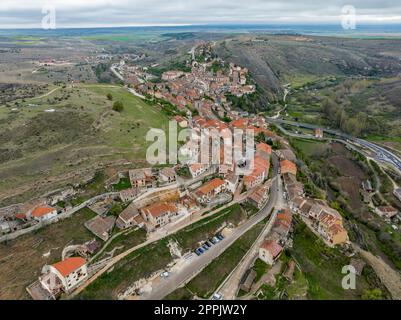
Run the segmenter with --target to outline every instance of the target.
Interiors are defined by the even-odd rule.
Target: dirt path
[[[382,194],[381,195],[380,189],[382,184],[377,172],[376,171],[373,167],[369,160],[368,163],[368,164],[370,168],[374,174],[374,176],[376,183],[376,187],[375,194],[377,194],[383,203],[388,203]]]
[[[401,300],[401,278],[400,273],[394,270],[379,257],[374,256],[373,254],[367,251],[361,249],[361,248],[354,244],[355,250],[361,254],[361,255],[368,263],[374,270],[382,282],[386,287],[389,291],[391,295],[394,300]]]
[[[60,87],[56,87],[58,88],[55,88],[45,94],[41,95],[42,96],[32,98],[32,100],[35,100],[44,98],[50,95],[56,91],[60,89]]]

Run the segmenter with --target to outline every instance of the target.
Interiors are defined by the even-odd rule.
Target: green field
[[[255,280],[255,282],[259,281],[262,277],[268,270],[271,267],[265,263],[265,262],[258,258],[255,262],[253,268],[252,268],[256,273],[257,274]]]
[[[164,300],[176,300],[174,301],[181,300],[192,300],[193,296],[186,287],[184,287],[182,288],[176,289],[176,290],[164,298]]]
[[[115,162],[120,160],[144,162],[147,148],[151,143],[145,140],[147,132],[152,128],[167,130],[169,118],[161,112],[157,106],[151,106],[119,86],[82,84],[74,87],[63,87],[53,92],[54,87],[49,88],[50,95],[41,98],[19,101],[18,112],[12,112],[4,106],[0,106],[0,124],[4,123],[8,126],[0,126],[0,142],[2,146],[0,156],[0,200],[13,196],[3,204],[19,202],[65,185],[71,182],[79,182],[79,175],[71,179],[72,173],[85,169],[93,172],[96,166],[106,161]],[[124,105],[124,110],[120,113],[112,110],[112,105],[114,101],[121,101]],[[113,102],[106,98],[107,93],[113,94]],[[56,112],[43,112],[53,108]]]
[[[371,135],[366,138],[366,139],[372,142],[384,145],[388,147],[393,148],[393,150],[401,156],[401,136],[385,136],[375,135]]]
[[[362,276],[357,277],[357,286],[356,290],[344,290],[341,283],[344,276],[342,273],[342,268],[350,263],[350,260],[337,249],[329,248],[310,231],[307,226],[302,223],[297,223],[294,236],[294,247],[290,251],[292,255],[300,265],[301,269],[307,280],[309,285],[308,292],[308,298],[318,300],[349,300],[360,299],[363,293],[371,287],[366,279]]]
[[[308,156],[309,156],[313,155],[317,150],[326,149],[324,150],[328,149],[328,146],[326,142],[321,142],[313,140],[301,139],[291,139],[291,142],[292,146],[298,150],[302,150],[301,151]]]
[[[142,229],[137,230],[130,230],[124,233],[119,235],[112,240],[107,246],[103,248],[103,250],[95,259],[95,261],[102,260],[106,253],[110,253],[114,251],[114,256],[122,252],[138,245],[146,241],[146,232]]]
[[[118,183],[113,185],[113,190],[118,191],[119,191],[131,188],[132,186],[130,181],[129,178],[121,178]]]
[[[285,299],[292,300],[305,299],[308,287],[308,283],[303,273],[297,268],[294,273],[293,279],[291,283],[281,275],[276,275],[276,286],[272,287],[267,284],[263,284],[260,289],[257,296],[257,300],[276,300]]]
[[[86,36],[82,37],[83,40],[94,41],[104,41],[127,42],[142,42],[147,41],[154,42],[163,40],[163,36],[162,38],[159,33],[153,33],[149,32],[145,33],[141,33],[135,32],[136,33],[116,34],[102,34],[90,36]]]
[[[113,97],[113,101],[121,101],[124,105],[124,111],[106,119],[102,126],[104,137],[111,146],[119,148],[132,149],[136,155],[144,157],[146,153],[146,147],[150,144],[145,141],[146,135],[150,128],[155,128],[164,130],[168,130],[168,118],[164,115],[155,107],[149,105],[133,95],[122,87],[94,85],[87,85],[86,88],[100,96],[106,96],[109,92]]]

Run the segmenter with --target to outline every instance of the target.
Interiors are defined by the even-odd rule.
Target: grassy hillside
[[[0,123],[3,124],[0,129],[0,143],[2,151],[0,158],[0,202],[14,193],[14,201],[19,200],[18,194],[23,193],[26,198],[53,187],[59,183],[65,185],[68,181],[76,179],[95,170],[100,163],[111,162],[117,163],[121,160],[140,160],[145,158],[147,145],[144,138],[150,128],[166,129],[168,125],[168,118],[160,112],[155,106],[151,106],[131,94],[124,88],[118,86],[82,85],[74,87],[61,87],[50,90],[48,96],[17,101],[12,107],[0,106]],[[121,113],[112,110],[112,106],[115,101],[121,101],[125,107]],[[106,96],[109,92],[114,97],[112,102]],[[54,112],[44,112],[49,109],[54,109]],[[10,110],[17,107],[17,112]]]
[[[284,87],[289,85],[290,91],[286,101],[288,105],[286,111],[281,114],[288,119],[329,126],[357,136],[365,137],[396,149],[400,150],[401,122],[400,102],[401,82],[399,75],[401,71],[401,62],[399,58],[401,42],[394,39],[362,39],[279,35],[243,35],[219,42],[215,48],[217,54],[227,60],[247,67],[259,87],[260,98],[250,102],[254,109],[266,111],[271,115],[283,108]]]

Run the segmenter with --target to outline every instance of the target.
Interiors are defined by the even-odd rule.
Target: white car
[[[163,278],[168,278],[170,274],[169,272],[165,271],[166,272],[161,273],[160,277]]]
[[[222,294],[218,293],[215,293],[212,297],[211,301],[212,300],[222,300],[223,298]]]

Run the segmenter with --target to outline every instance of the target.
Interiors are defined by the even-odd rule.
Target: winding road
[[[354,144],[362,147],[368,149],[374,153],[376,160],[386,163],[392,166],[401,174],[401,159],[397,155],[390,151],[380,146],[368,141],[358,138],[349,135],[336,130],[326,128],[322,128],[324,132],[335,136],[339,138],[340,140]],[[314,130],[321,127],[315,125],[284,120],[280,119],[276,119],[267,117],[267,121],[277,125],[288,125],[296,127],[309,129]],[[311,136],[305,135],[305,138],[311,138]]]

